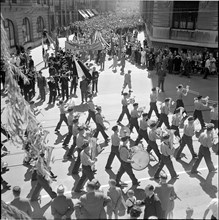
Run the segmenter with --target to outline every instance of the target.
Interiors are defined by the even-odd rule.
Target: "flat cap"
[[[207,131],[211,131],[214,127],[214,124],[213,123],[209,123],[208,125],[207,123],[206,129],[207,127]]]
[[[170,98],[164,98],[166,99],[163,101],[168,102],[170,101]]]
[[[161,173],[159,177],[162,179],[167,179],[167,175],[163,173]]]
[[[138,106],[138,103],[134,103],[133,106]]]
[[[78,127],[79,132],[80,131],[82,131],[86,128],[83,126],[84,125]]]
[[[112,127],[113,132],[114,131],[118,130],[118,126],[116,125]]]
[[[102,109],[101,106],[97,106],[96,109],[98,111]]]
[[[197,99],[200,99],[204,96],[199,95],[198,97],[197,95]]]
[[[63,185],[62,184],[58,186],[57,189],[57,193],[64,193],[65,189]]]
[[[152,122],[149,127],[152,128],[156,126],[156,123],[154,122]]]
[[[176,87],[178,88],[182,88],[183,86],[184,85],[180,84]]]
[[[129,94],[126,92],[121,95],[126,96]]]
[[[87,187],[88,187],[94,190],[96,188],[96,184],[92,181],[90,181],[87,183]]]
[[[148,116],[148,113],[143,113],[142,116],[144,117]]]
[[[13,192],[20,193],[21,192],[21,188],[18,186],[14,186],[13,188]]]
[[[73,111],[74,108],[73,107],[69,107],[67,111],[69,112]]]
[[[188,121],[193,121],[194,120],[193,116],[189,116],[188,119]]]
[[[124,136],[126,137],[122,137],[121,140],[123,142],[124,142],[130,138],[129,136]]]
[[[177,108],[175,111],[175,113],[179,113],[180,112],[180,108]]]
[[[162,139],[165,140],[169,139],[170,135],[168,133],[164,133],[162,136]]]
[[[155,87],[150,90],[155,91],[156,91],[156,88]]]

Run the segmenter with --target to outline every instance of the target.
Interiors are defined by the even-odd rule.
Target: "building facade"
[[[15,45],[22,45],[26,49],[30,47],[34,48],[35,47],[41,45],[41,38],[43,29],[46,29],[50,34],[56,32],[58,27],[65,27],[76,21],[80,18],[79,10],[91,9],[102,10],[100,2],[104,0],[0,0],[1,6],[1,13],[3,17],[4,21],[4,26],[9,38],[9,44],[11,52],[15,52]],[[86,13],[87,18],[92,17],[87,14]]]
[[[165,46],[169,47],[185,49],[192,48],[209,48],[214,49],[218,48],[218,1],[149,1],[140,1],[140,8],[142,16],[145,22],[146,30],[146,36],[150,44],[156,47],[161,47]]]
[[[53,12],[53,0],[1,0],[1,13],[3,17],[4,21],[4,26],[9,38],[9,45],[12,51],[15,50],[15,45],[22,45],[26,48],[30,47],[34,47],[40,44],[41,40],[42,32],[44,28],[50,32],[55,29],[54,17]]]

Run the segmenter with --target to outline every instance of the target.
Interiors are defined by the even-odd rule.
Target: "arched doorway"
[[[23,20],[22,31],[23,33],[24,43],[32,41],[31,40],[31,35],[30,26],[30,22],[28,18],[26,16]]]
[[[4,27],[7,33],[8,38],[9,42],[9,46],[12,47],[14,47],[16,45],[15,36],[15,32],[14,25],[12,21],[8,19],[7,18],[4,22]]]
[[[45,28],[44,25],[44,21],[42,17],[40,15],[37,19],[37,29],[38,37],[41,37],[42,35],[43,29]]]

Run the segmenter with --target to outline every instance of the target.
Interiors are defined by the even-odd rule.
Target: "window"
[[[44,4],[46,5],[47,4],[47,0],[44,0]]]
[[[196,28],[197,16],[198,16],[199,2],[197,1],[186,1],[186,4],[185,1],[174,1],[173,12],[173,20],[172,27],[178,29],[190,29],[192,30]]]
[[[17,0],[12,0],[12,3],[17,3]]]
[[[8,37],[10,47],[14,47],[16,43],[15,40],[15,35],[14,26],[12,21],[8,19],[7,18],[4,22],[4,26]]]
[[[22,29],[24,41],[24,43],[31,41],[30,28],[30,23],[28,18],[24,18],[23,21]]]
[[[42,35],[42,34],[44,27],[44,21],[42,17],[40,15],[37,19],[37,29],[38,37],[41,37]]]
[[[37,4],[40,4],[40,0],[37,0]]]

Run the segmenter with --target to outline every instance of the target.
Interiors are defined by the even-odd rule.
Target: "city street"
[[[180,178],[173,182],[177,195],[181,200],[175,200],[175,207],[173,213],[174,218],[185,218],[185,211],[188,206],[192,207],[194,211],[193,219],[198,219],[202,218],[206,207],[210,200],[218,195],[218,173],[209,173],[204,158],[198,169],[200,173],[196,175],[190,174],[190,170],[194,161],[191,156],[189,149],[186,146],[183,152],[186,156],[179,161],[172,158],[173,164]],[[52,188],[56,191],[58,184],[63,184],[66,188],[66,195],[71,196],[75,204],[80,195],[73,192],[74,187],[79,178],[78,176],[71,176],[71,170],[75,161],[69,161],[64,159],[65,151],[62,147],[62,143],[67,133],[67,126],[63,123],[59,134],[55,134],[54,130],[59,118],[59,110],[57,106],[47,106],[48,94],[45,102],[41,105],[36,99],[38,96],[38,89],[36,89],[37,93],[35,97],[37,108],[41,110],[41,114],[36,117],[42,124],[44,128],[50,132],[48,136],[48,145],[55,147],[52,156],[55,162],[51,164],[52,170],[57,177],[57,181],[52,183]],[[123,83],[123,75],[120,74],[120,67],[117,67],[117,72],[112,72],[112,60],[106,60],[105,67],[105,71],[100,72],[98,87],[98,95],[94,99],[94,104],[102,106],[102,112],[106,120],[110,122],[110,128],[106,131],[109,136],[113,133],[111,129],[115,124],[121,112],[121,91]],[[159,94],[159,105],[167,97],[171,97],[174,101],[176,98],[176,86],[180,84],[189,85],[192,90],[197,91],[204,97],[208,96],[212,100],[218,100],[218,79],[210,76],[206,81],[200,76],[192,76],[191,78],[181,77],[167,74],[165,81],[164,88],[165,92]],[[29,197],[31,190],[31,169],[21,165],[25,154],[22,149],[12,145],[7,141],[6,146],[11,153],[2,159],[8,163],[10,171],[2,176],[12,187],[16,185],[21,186],[22,191],[20,196]],[[145,112],[149,112],[149,96],[152,87],[157,86],[157,76],[155,72],[150,73],[150,78],[148,77],[149,73],[145,70],[126,62],[125,72],[131,70],[133,97],[135,97],[135,101],[139,103],[139,107],[145,107]],[[96,166],[97,172],[95,176],[101,183],[103,191],[107,191],[109,178],[114,178],[119,168],[119,161],[115,158],[112,165],[112,171],[105,171],[106,162],[110,152],[111,144],[111,142],[97,158]],[[155,187],[158,183],[151,179],[153,176],[157,167],[157,161],[151,161],[147,168],[141,171],[134,171],[137,178],[142,184],[135,190],[135,196],[139,199],[144,199],[144,189],[147,184],[153,184]],[[34,209],[34,218],[42,219],[43,215],[47,219],[52,219],[50,205],[50,198],[46,192],[42,189],[41,196],[42,196],[41,203],[35,202],[31,203]],[[81,105],[80,89],[78,87],[77,92],[78,98],[73,98],[77,109],[81,111],[80,123],[84,123],[87,116],[87,112],[83,112],[85,108],[85,104]],[[185,107],[190,116],[193,114],[193,107],[194,95],[189,93],[184,99]],[[42,48],[38,47],[30,52],[36,64],[42,62]],[[2,192],[2,200],[9,202],[13,199],[12,190]],[[124,193],[131,187],[131,182],[127,174],[123,174],[122,181],[127,183],[129,186],[123,189]],[[215,153],[211,151],[212,161],[218,169],[218,157]],[[193,137],[194,149],[198,153],[199,145],[196,137]],[[204,118],[205,122],[209,122],[209,111],[204,111]],[[138,134],[134,128],[131,138],[135,140]],[[100,133],[98,137],[98,143],[103,142],[103,138]],[[48,69],[43,69],[43,75],[48,77]],[[37,66],[38,70],[44,66],[44,62]],[[196,130],[200,129],[200,124],[196,121]],[[121,123],[127,124],[126,115]],[[1,103],[3,106],[6,98],[1,98]],[[168,175],[168,180],[170,180],[168,171],[165,167],[164,170]],[[60,41],[63,46],[64,38]],[[143,33],[139,38],[143,40]],[[143,141],[145,148],[147,142]],[[127,218],[127,216],[123,216],[119,218]],[[131,111],[132,106],[128,107]],[[178,144],[173,146],[177,148]],[[4,124],[4,117],[2,121]]]

